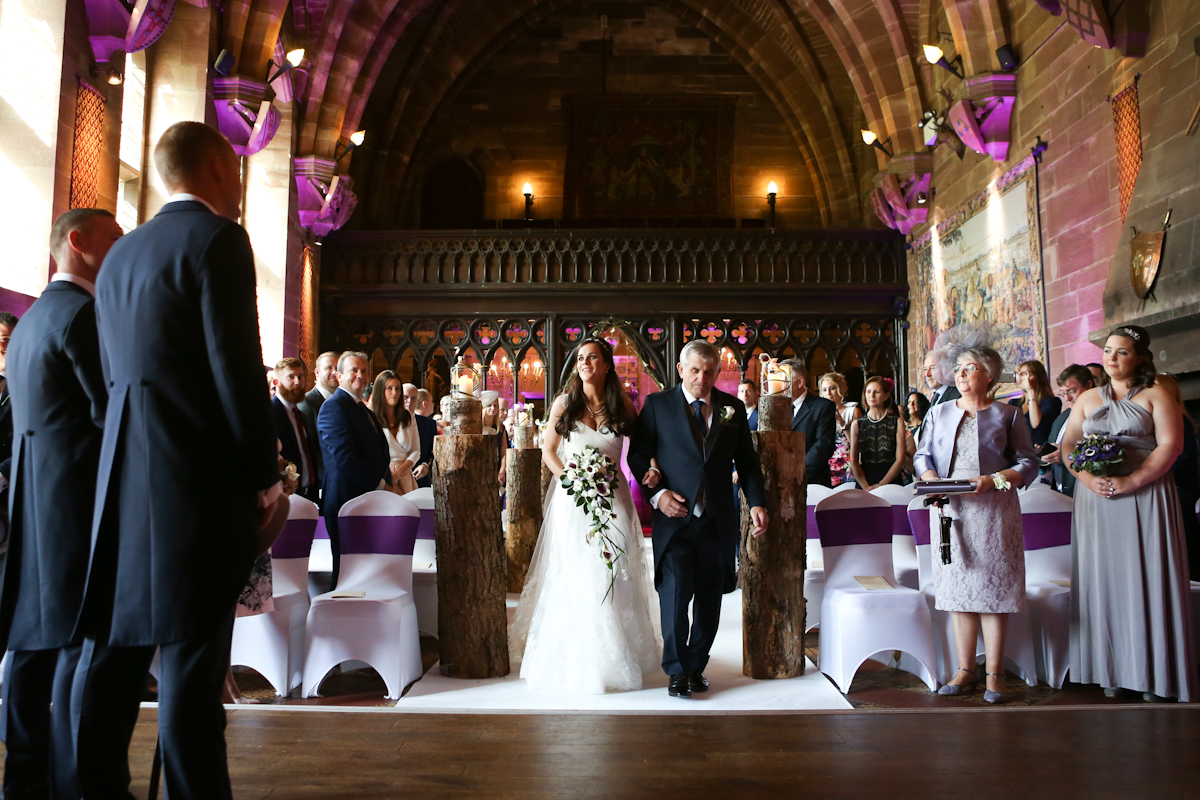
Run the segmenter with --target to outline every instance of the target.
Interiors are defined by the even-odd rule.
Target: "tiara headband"
[[[1140,341],[1141,337],[1140,333],[1130,328],[1126,327],[1120,329],[1121,334],[1126,336],[1136,341]]]

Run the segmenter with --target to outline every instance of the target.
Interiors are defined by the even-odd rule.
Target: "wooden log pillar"
[[[762,465],[769,522],[767,530],[758,538],[751,538],[748,505],[743,494],[742,531],[740,553],[740,573],[743,598],[743,671],[746,676],[756,679],[792,678],[803,675],[805,666],[804,641],[806,610],[803,593],[806,562],[806,525],[805,438],[803,433],[777,430],[751,432]]]
[[[792,399],[788,395],[781,394],[777,395],[761,395],[758,402],[758,431],[790,431],[793,415]]]
[[[433,441],[437,473],[433,483],[437,532],[436,545],[438,565],[438,617],[441,672],[449,677],[478,679],[508,675],[510,669],[507,636],[506,589],[506,563],[498,494],[493,490],[496,480],[496,442],[490,435],[440,435]]]
[[[514,444],[520,443],[524,445],[506,450],[506,484],[507,496],[505,509],[507,557],[507,588],[509,593],[521,593],[543,520],[542,467],[541,450],[532,446],[532,437],[514,436]]]

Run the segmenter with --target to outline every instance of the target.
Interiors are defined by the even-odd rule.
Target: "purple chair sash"
[[[322,516],[318,518],[317,528],[314,535],[314,539],[323,539],[328,540],[330,537],[325,522],[325,518]]]
[[[806,539],[820,539],[819,535],[817,521],[815,513],[815,505],[808,505],[806,519]]]
[[[421,518],[415,516],[346,516],[339,518],[340,555],[376,554],[412,556]]]
[[[909,510],[908,515],[910,524],[910,528],[917,546],[930,545],[930,512],[928,508],[920,508],[915,510]]]
[[[908,517],[907,505],[892,505],[893,525],[892,533],[893,537],[898,536],[912,536],[913,534]]]
[[[816,515],[820,526],[820,538],[822,547],[891,543],[893,525],[891,508],[865,507],[817,511]]]
[[[273,559],[308,558],[311,551],[311,547],[318,520],[314,519],[296,519],[285,522],[282,530],[272,545],[270,551]]]
[[[1022,522],[1024,538],[1024,550],[1029,551],[1071,544],[1072,512],[1064,512],[1036,513],[1022,515]]]
[[[417,539],[435,540],[435,509],[420,509],[420,522],[417,537]]]

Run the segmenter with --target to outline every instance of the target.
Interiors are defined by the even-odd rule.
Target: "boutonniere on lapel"
[[[725,406],[720,409],[720,420],[722,424],[727,423],[734,417],[735,411],[733,407],[729,406]]]

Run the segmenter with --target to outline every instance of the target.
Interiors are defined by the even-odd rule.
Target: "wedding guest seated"
[[[1022,392],[1022,397],[1009,401],[1011,405],[1019,406],[1024,414],[1031,430],[1034,449],[1041,448],[1048,441],[1052,424],[1062,410],[1062,402],[1052,391],[1045,368],[1039,361],[1031,360],[1021,363],[1016,373],[1017,383]]]
[[[818,382],[818,394],[835,405],[835,421],[836,435],[835,452],[830,461],[831,485],[837,486],[851,479],[849,435],[850,425],[863,414],[855,402],[843,402],[848,389],[845,376],[835,371],[822,375]]]
[[[340,562],[340,540],[338,534],[338,513],[346,502],[390,483],[390,458],[388,445],[373,414],[361,401],[369,379],[369,360],[364,352],[346,351],[338,358],[336,373],[339,389],[324,402],[318,417],[318,428],[325,470],[323,493],[323,509],[326,528],[329,533],[333,562],[330,588],[336,588]]]
[[[403,384],[392,370],[384,370],[375,379],[369,403],[371,409],[383,430],[390,454],[390,470],[393,491],[398,494],[405,494],[416,489],[415,465],[420,458],[420,436],[413,416],[405,407],[402,401]]]
[[[849,465],[855,480],[861,489],[870,491],[882,485],[902,482],[902,472],[906,458],[906,432],[895,409],[890,386],[884,377],[875,376],[868,379],[863,389],[863,404],[868,409],[866,415],[853,421],[850,428],[850,452]]]
[[[1178,381],[1172,375],[1158,375],[1156,383],[1168,392],[1180,409],[1183,419],[1182,433],[1183,450],[1172,466],[1172,472],[1180,504],[1189,559],[1190,580],[1200,580],[1200,519],[1196,512],[1197,499],[1200,495],[1200,464],[1198,458],[1196,423],[1184,405]]]
[[[950,537],[951,563],[945,565],[935,552],[932,562],[937,610],[951,611],[959,668],[950,682],[938,689],[941,695],[962,695],[976,687],[976,646],[981,627],[985,646],[985,702],[1003,704],[1005,683],[1003,664],[1008,615],[1026,609],[1025,574],[1022,519],[1016,489],[1033,481],[1038,472],[1027,423],[1014,406],[995,403],[990,395],[1004,367],[997,351],[983,345],[956,350],[954,373],[960,399],[935,406],[928,415],[913,467],[922,480],[955,479],[970,480],[974,493],[950,496],[945,515],[952,518]],[[940,513],[930,513],[931,541],[941,542]]]
[[[1053,445],[1055,449],[1042,448],[1041,459],[1049,468],[1052,489],[1073,497],[1076,482],[1072,473],[1063,463],[1062,442],[1068,420],[1077,399],[1085,392],[1095,386],[1092,372],[1083,366],[1075,364],[1067,367],[1058,375],[1056,381],[1059,387],[1064,409],[1054,421],[1051,427],[1048,443]]]
[[[296,467],[298,474],[298,486],[296,493],[314,503],[318,501],[321,478],[318,459],[313,452],[319,448],[314,431],[309,431],[308,422],[299,406],[305,399],[304,387],[306,382],[307,370],[304,362],[297,358],[287,357],[277,363],[274,370],[274,395],[272,399],[272,408],[277,437],[281,444],[281,456]]]

